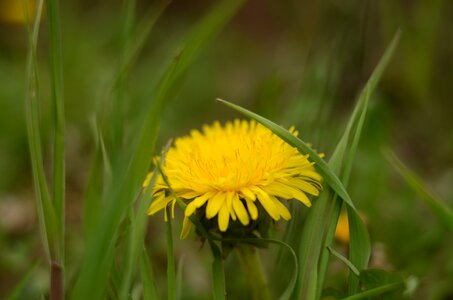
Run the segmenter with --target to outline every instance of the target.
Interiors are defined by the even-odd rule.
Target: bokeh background
[[[453,86],[453,2],[446,0],[380,0],[269,1],[249,0],[228,26],[202,52],[174,91],[162,120],[159,147],[169,139],[216,120],[223,121],[241,116],[213,100],[218,97],[235,102],[285,126],[295,125],[301,133],[301,137],[329,156],[340,136],[359,92],[396,31],[402,29],[401,42],[373,97],[355,162],[349,192],[367,222],[373,245],[372,265],[416,277],[419,282],[416,299],[453,299],[453,238],[431,211],[404,182],[382,154],[382,149],[391,148],[448,206],[453,207]],[[84,195],[95,142],[93,135],[93,119],[109,114],[115,101],[109,93],[110,83],[117,69],[124,40],[122,25],[124,5],[121,1],[61,1],[61,26],[63,45],[64,90],[67,124],[67,218],[68,260],[74,259],[81,253],[81,224]],[[0,299],[43,254],[38,230],[26,133],[24,100],[27,36],[19,0],[0,0]],[[122,124],[125,134],[123,148],[127,148],[127,139],[134,135],[134,124],[152,95],[158,79],[187,36],[187,31],[212,5],[211,1],[196,0],[186,1],[174,0],[161,16],[130,73],[129,82],[122,102]],[[177,255],[185,254],[186,294],[209,298],[209,272],[198,262],[205,252],[195,240],[177,241]],[[44,153],[51,161],[50,131],[51,121],[47,28],[44,14],[39,47]],[[165,286],[165,244],[161,233],[162,221],[159,216],[150,220],[148,239],[153,242],[152,251],[158,280]],[[39,294],[48,285],[46,266],[41,264],[30,283],[30,295]],[[137,1],[136,17],[138,26],[151,7],[149,1]],[[332,279],[337,272],[332,266]]]

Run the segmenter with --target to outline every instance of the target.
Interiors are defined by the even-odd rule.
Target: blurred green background
[[[169,139],[216,120],[227,120],[241,116],[213,100],[218,97],[237,103],[285,126],[296,125],[303,139],[312,142],[315,148],[329,156],[340,136],[359,92],[397,29],[402,28],[401,42],[372,100],[349,188],[352,198],[365,217],[373,244],[372,266],[416,276],[420,282],[415,299],[453,299],[453,238],[429,209],[405,183],[383,156],[382,148],[389,147],[426,182],[430,189],[439,195],[449,207],[453,207],[453,101],[453,2],[445,0],[398,0],[264,1],[252,0],[247,3],[229,25],[199,56],[174,91],[162,121],[159,148]],[[122,27],[124,8],[122,1],[61,1],[61,22],[67,127],[67,215],[68,263],[80,255],[83,199],[94,146],[93,119],[107,120],[115,101],[110,91],[112,78],[117,70],[126,36]],[[27,42],[25,26],[20,17],[13,17],[21,0],[0,0],[0,299],[42,255],[34,203],[32,179],[26,135],[24,99]],[[175,1],[165,10],[132,69],[120,111],[125,134],[123,148],[135,133],[135,124],[153,93],[159,77],[186,37],[189,26],[197,21],[212,3],[205,0]],[[178,255],[185,254],[185,275],[195,272],[198,276],[187,276],[187,297],[209,298],[209,275],[200,262],[199,244],[190,239],[177,242]],[[47,29],[44,15],[39,48],[43,135],[46,158],[51,156],[49,128],[51,123]],[[148,237],[152,242],[155,271],[164,287],[165,263],[165,246],[161,216],[151,218]],[[47,283],[46,268],[39,268],[30,286],[36,291],[46,290]],[[137,28],[150,10],[149,1],[138,1],[136,12]]]

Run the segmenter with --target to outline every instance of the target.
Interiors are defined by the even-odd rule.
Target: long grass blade
[[[56,201],[52,204],[44,172],[42,150],[40,135],[39,112],[39,93],[38,74],[36,49],[37,45],[39,25],[43,6],[43,1],[38,1],[32,30],[28,29],[29,45],[29,50],[27,68],[26,116],[27,130],[33,173],[34,183],[36,194],[38,217],[43,241],[50,264],[50,297],[53,299],[62,299],[64,292],[64,225],[64,213],[61,209],[62,201]],[[53,182],[60,180],[55,178]],[[27,8],[27,3],[23,6]]]
[[[58,0],[47,1],[47,7],[49,34],[49,44],[51,68],[51,84],[53,103],[53,128],[54,132],[53,151],[53,172],[52,177],[53,189],[53,203],[58,230],[56,253],[56,257],[52,259],[51,266],[50,299],[62,299],[64,296],[65,266],[65,113],[63,93],[63,65],[62,58],[59,7]]]
[[[345,182],[349,182],[350,173],[352,166],[353,157],[355,154],[362,128],[369,99],[377,85],[384,71],[392,58],[401,37],[401,31],[398,30],[392,40],[364,88],[359,98],[359,103],[363,102],[362,115],[359,119],[355,134],[349,151],[346,156],[345,170],[343,174]],[[364,224],[359,214],[347,207],[349,224],[350,238],[349,258],[351,262],[361,270],[367,267],[371,252],[371,247],[368,234]],[[349,292],[352,293],[358,291],[359,285],[359,281],[357,277],[351,273],[349,281]]]
[[[329,245],[327,248],[332,255],[336,257],[341,261],[357,276],[361,275],[360,274],[359,270],[354,265],[354,264],[341,254],[331,247]]]
[[[183,278],[184,268],[185,256],[181,256],[178,262],[177,271],[176,269],[176,274],[175,291],[176,289],[175,296],[177,300],[182,299],[183,291]]]
[[[300,139],[284,128],[269,120],[240,106],[234,104],[225,100],[217,99],[217,100],[250,118],[255,120],[271,130],[276,135],[289,144],[297,148],[300,153],[309,154],[311,161],[315,162],[315,166],[317,170],[321,175],[329,186],[351,207],[355,210],[355,207],[351,199],[344,186],[336,175],[324,160],[320,157],[318,153],[314,150],[305,142]]]
[[[47,7],[49,33],[51,72],[51,82],[53,103],[54,121],[53,127],[54,131],[53,166],[53,201],[58,224],[60,236],[59,235],[60,244],[58,264],[64,264],[65,206],[65,113],[63,93],[63,76],[61,40],[59,9],[59,0],[48,0]]]
[[[243,2],[242,0],[234,1],[222,1],[210,11],[206,17],[192,29],[192,34],[182,51],[169,66],[161,79],[157,92],[151,104],[147,109],[147,113],[138,135],[138,140],[130,160],[126,163],[115,167],[112,184],[107,194],[108,203],[103,211],[94,235],[88,242],[86,256],[72,295],[72,299],[101,299],[105,290],[107,274],[113,261],[103,254],[113,247],[117,231],[121,221],[130,207],[144,179],[152,158],[158,131],[160,118],[165,107],[167,96],[182,73],[186,70],[190,63],[200,51],[202,46],[220,30],[234,14]]]
[[[41,261],[38,261],[23,275],[21,279],[15,286],[12,290],[5,298],[5,300],[16,300],[23,299],[23,295],[22,295],[27,285],[30,281],[31,277],[36,270],[39,265],[40,265]]]
[[[213,253],[214,255],[214,260],[212,264],[213,293],[213,299],[216,300],[222,300],[226,299],[225,277],[224,270],[224,263],[220,253]]]
[[[151,300],[160,299],[157,290],[155,280],[152,269],[151,262],[148,256],[146,249],[144,247],[141,257],[140,272],[142,281],[143,293],[143,300]]]
[[[41,137],[39,107],[39,86],[37,60],[37,56],[36,51],[40,21],[43,5],[42,0],[37,3],[36,12],[32,29],[28,29],[29,48],[27,62],[27,69],[26,73],[27,87],[25,100],[27,133],[32,167],[34,184],[37,204],[38,216],[43,245],[44,245],[49,262],[57,255],[59,247],[58,245],[59,235],[55,211],[51,201],[43,164],[43,159]]]
[[[172,223],[171,212],[169,207],[167,207],[166,212],[168,219],[166,223],[166,228],[167,260],[167,299],[172,300],[176,300],[176,276],[174,256],[173,238]]]
[[[101,134],[97,125],[95,125],[94,132],[96,143],[96,147],[92,157],[91,167],[88,178],[88,183],[85,194],[83,221],[83,225],[86,239],[88,239],[88,237],[93,231],[95,227],[101,209],[102,191],[102,186],[103,182],[102,178],[103,172],[103,162]]]
[[[127,246],[128,250],[124,265],[124,277],[121,286],[120,299],[127,299],[132,279],[133,274],[136,269],[136,265],[140,254],[140,250],[143,246],[145,232],[147,224],[147,209],[151,201],[151,190],[155,180],[155,175],[145,192],[138,197],[138,208],[135,213],[131,212],[131,231]],[[166,7],[169,2],[165,2],[153,7],[151,17],[147,15],[146,21],[139,30],[138,37],[134,37],[131,45],[124,54],[121,64],[118,77],[115,80],[114,85],[118,88],[123,85],[131,68],[150,34],[155,23]],[[162,160],[165,154],[161,155]]]
[[[156,182],[157,174],[155,171],[147,188],[139,196],[137,202],[137,207],[136,212],[130,211],[130,219],[131,223],[128,242],[127,249],[123,271],[123,277],[121,287],[121,294],[120,299],[127,299],[127,297],[130,287],[134,270],[140,254],[140,247],[143,247],[145,234],[148,221],[147,209],[151,203],[152,195],[152,188]],[[159,160],[164,161],[166,151],[165,149]]]
[[[388,149],[384,151],[384,153],[386,158],[389,162],[402,177],[411,188],[425,203],[432,211],[440,222],[448,229],[453,232],[453,211],[447,206],[444,203],[440,198],[428,189],[428,188],[418,176],[412,171],[397,157],[395,153]]]
[[[342,300],[351,300],[370,299],[372,297],[374,297],[385,294],[385,293],[393,291],[398,289],[402,287],[404,284],[403,282],[397,282],[399,283],[394,283],[388,284],[368,290],[358,293],[348,297],[343,298]]]
[[[328,256],[326,245],[330,245],[337,219],[342,205],[336,199],[336,195],[343,199],[348,206],[351,236],[351,261],[361,268],[366,267],[370,253],[370,243],[366,229],[344,187],[337,175],[345,182],[348,181],[353,159],[358,143],[365,117],[369,98],[391,57],[401,34],[397,33],[366,85],[353,112],[345,132],[328,164],[323,161],[310,147],[281,127],[270,121],[258,115],[231,103],[218,99],[227,105],[254,119],[270,129],[277,135],[303,153],[308,153],[326,182],[335,194],[324,193],[314,204],[305,223],[301,244],[300,255],[301,276],[299,282],[298,290],[300,294],[297,298],[308,299],[316,299],[320,294],[324,279]],[[354,291],[359,281],[352,283]]]
[[[225,278],[224,269],[224,265],[221,251],[218,245],[213,241],[217,239],[209,233],[203,225],[198,218],[193,215],[188,218],[194,225],[197,229],[201,236],[207,240],[211,250],[213,256],[213,260],[211,270],[213,288],[212,289],[213,295],[213,299],[218,300],[222,300],[226,298]],[[160,174],[165,183],[168,187],[171,195],[176,198],[178,205],[183,209],[185,209],[186,205],[175,193],[172,188],[170,183],[159,162],[156,165],[156,169]]]

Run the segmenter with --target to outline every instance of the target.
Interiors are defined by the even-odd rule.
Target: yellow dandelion
[[[318,196],[321,189],[321,177],[316,171],[308,156],[300,154],[296,149],[283,141],[268,129],[254,121],[237,121],[227,122],[223,127],[219,122],[204,126],[202,132],[193,129],[189,135],[176,139],[173,147],[169,149],[162,168],[175,195],[169,192],[169,188],[159,175],[152,190],[154,200],[147,211],[151,215],[171,205],[173,218],[176,195],[187,203],[184,214],[185,218],[181,237],[183,238],[189,233],[190,223],[187,218],[196,213],[202,213],[203,218],[209,220],[217,218],[218,229],[222,232],[226,232],[231,222],[240,222],[243,226],[247,226],[258,219],[259,214],[269,215],[275,222],[281,219],[290,220],[291,214],[281,199],[295,199],[310,207],[311,201],[307,195]],[[151,176],[151,172],[143,185],[148,186]],[[299,134],[292,127],[290,131],[295,135]]]
[[[349,225],[347,213],[344,211],[340,214],[336,228],[335,234],[335,238],[340,242],[343,244],[347,245],[349,242],[350,237],[349,230]]]

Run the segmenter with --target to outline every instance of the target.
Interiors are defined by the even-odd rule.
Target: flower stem
[[[254,246],[248,245],[237,245],[237,252],[250,289],[252,295],[252,299],[257,300],[268,300],[272,299],[267,282],[259,254],[257,250]]]

